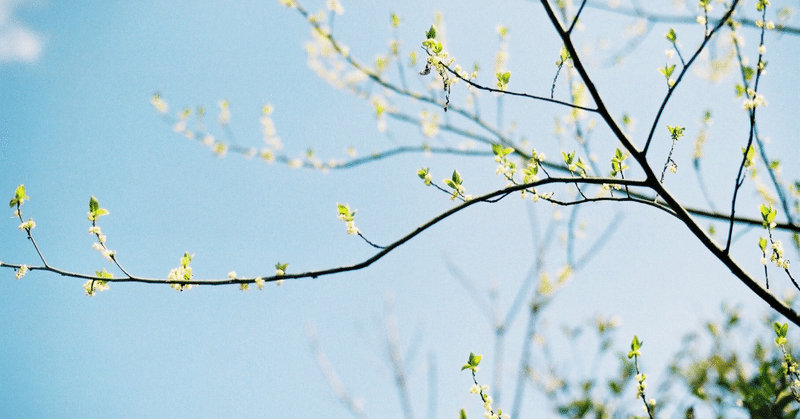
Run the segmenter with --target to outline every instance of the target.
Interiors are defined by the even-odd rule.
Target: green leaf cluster
[[[670,133],[671,137],[673,141],[677,141],[679,139],[684,135],[685,127],[677,126],[671,126],[667,125],[667,127]]]
[[[480,355],[475,355],[475,354],[471,352],[467,363],[463,365],[461,370],[469,369],[473,371],[475,371],[477,368],[481,360],[482,356]]]
[[[673,28],[670,28],[669,32],[666,33],[666,39],[672,43],[675,44],[677,40],[677,36]]]
[[[508,72],[500,72],[496,73],[497,81],[497,85],[499,90],[505,90],[506,87],[510,80],[511,73],[507,71]]]
[[[631,343],[631,350],[630,350],[627,355],[629,360],[635,356],[641,356],[641,354],[639,350],[642,346],[644,342],[639,340],[637,335],[634,335],[633,339]]]
[[[755,151],[754,147],[750,146],[747,148],[741,148],[743,154],[745,158],[744,165],[744,167],[749,167],[753,165],[753,163],[755,155]]]
[[[771,204],[766,205],[762,204],[760,207],[760,211],[762,219],[762,226],[765,228],[772,228],[772,224],[773,224],[777,214],[777,209],[773,208]]]
[[[430,186],[432,181],[431,176],[429,172],[429,168],[420,168],[417,173],[418,177],[423,180],[426,186]]]
[[[661,74],[667,79],[669,80],[669,79],[673,73],[676,66],[675,64],[671,65],[665,65],[665,67],[661,68],[658,69]]]
[[[514,151],[514,149],[510,147],[506,147],[501,144],[497,143],[499,144],[492,144],[492,150],[495,156],[498,157],[503,158],[505,157]]]
[[[437,29],[435,25],[431,25],[430,29],[425,33],[426,39],[422,45],[436,55],[440,54],[443,49],[441,42],[436,42]]]
[[[612,170],[610,176],[615,178],[617,174],[628,168],[628,166],[624,164],[624,161],[628,156],[623,153],[621,149],[617,148],[615,154],[612,158],[611,162]]]
[[[578,171],[582,176],[587,176],[587,167],[583,160],[579,157],[580,158],[575,159],[576,151],[570,153],[562,151],[562,157],[570,172]]]
[[[356,210],[351,211],[349,205],[337,204],[338,212],[338,218],[344,221],[353,221]]]
[[[464,187],[462,186],[463,180],[460,173],[455,169],[450,179],[444,179],[443,182],[449,187],[453,189],[452,198],[453,200],[458,196],[463,194],[465,191]]]
[[[14,198],[11,199],[9,205],[12,208],[16,206],[18,207],[22,205],[25,200],[29,200],[31,198],[26,195],[26,191],[24,185],[20,184],[15,191]]]
[[[565,63],[568,67],[572,68],[573,67],[572,58],[570,54],[568,49],[564,46],[562,46],[559,56],[559,60],[557,60],[555,64],[560,67],[564,65]]]
[[[289,265],[289,263],[282,263],[278,262],[275,266],[277,274],[275,275],[280,276],[284,275]]]
[[[110,214],[106,209],[100,208],[99,203],[95,197],[91,196],[89,204],[89,208],[88,219],[93,222],[97,220],[101,216]]]
[[[786,344],[787,340],[786,338],[788,331],[788,323],[784,323],[782,324],[778,322],[774,322],[773,325],[774,330],[777,336],[775,340],[776,345],[780,346]]]

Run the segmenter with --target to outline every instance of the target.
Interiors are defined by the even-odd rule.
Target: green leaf
[[[29,199],[26,195],[26,191],[24,185],[25,184],[21,184],[16,188],[15,193],[15,195],[16,199],[20,200],[25,199]]]
[[[743,85],[739,84],[736,84],[735,87],[736,97],[738,98],[745,94],[746,93],[746,89]]]
[[[459,418],[462,419],[467,419],[467,415],[464,409],[461,409],[460,411]]]
[[[755,71],[752,67],[748,66],[745,66],[741,68],[745,79],[748,80],[752,79],[755,73]]]
[[[751,146],[746,149],[745,148],[741,148],[742,151],[745,156],[745,167],[749,167],[752,165],[754,157],[755,157],[755,151],[754,147]]]
[[[665,76],[665,78],[669,79],[674,71],[675,67],[674,63],[672,66],[667,65],[666,64],[664,68],[659,68],[660,73]]]
[[[501,144],[497,143],[499,144],[492,144],[492,149],[494,154],[499,157],[504,157],[514,151],[514,149],[510,147],[505,147]]]
[[[499,71],[496,75],[499,82],[503,84],[504,85],[509,83],[511,74],[510,75],[510,72],[499,73]]]
[[[473,367],[477,367],[479,364],[481,360],[482,356],[480,355],[475,355],[475,354],[471,352],[469,358],[469,364],[473,366]]]
[[[556,62],[556,65],[560,66],[566,63],[570,58],[571,60],[571,56],[568,49],[564,46],[562,46],[559,56],[559,61]],[[568,65],[571,67],[570,63]]]
[[[463,181],[461,177],[461,176],[457,170],[454,170],[454,171],[451,178],[454,184],[455,183],[457,185],[461,185]]]
[[[427,32],[426,33],[426,39],[435,39],[436,37],[437,31],[437,27],[436,29],[435,25],[431,25],[431,26]]]
[[[768,228],[774,221],[776,217],[777,213],[777,209],[773,208],[771,204],[767,205],[760,205],[760,210],[762,218],[762,224],[764,228]]]
[[[585,174],[587,172],[588,168],[585,164],[583,160],[580,158],[578,158],[576,165],[581,171],[581,172]]]
[[[468,363],[463,366],[462,367],[462,371],[465,369],[470,369],[474,370],[479,364],[481,360],[482,356],[480,355],[475,355],[475,354],[471,352],[469,356]]]
[[[89,204],[89,212],[93,213],[94,215],[99,208],[99,204],[97,200],[94,196],[91,196]]]
[[[643,344],[643,342],[639,340],[637,335],[634,335],[634,337],[631,344],[631,348],[632,350],[636,350],[640,349]]]
[[[18,205],[22,205],[24,202],[24,200],[28,200],[30,199],[26,194],[25,188],[23,184],[20,184],[15,191],[15,197],[9,201],[9,207],[13,207]]]
[[[666,35],[667,40],[668,40],[673,43],[675,43],[677,39],[677,36],[673,28],[670,28],[669,32]]]
[[[633,339],[631,343],[631,351],[629,351],[628,356],[629,360],[635,356],[640,356],[639,350],[643,344],[643,342],[639,340],[637,335],[634,335]]]
[[[760,249],[764,252],[766,251],[767,241],[767,239],[763,237],[760,237],[758,242]]]
[[[676,141],[681,138],[684,134],[685,128],[680,126],[671,126],[667,125],[667,127],[670,132],[672,139]]]

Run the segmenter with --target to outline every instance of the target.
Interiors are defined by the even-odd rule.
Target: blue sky
[[[344,158],[350,146],[361,154],[422,141],[419,129],[390,120],[389,135],[378,132],[370,103],[329,87],[307,67],[304,47],[310,29],[300,16],[272,1],[242,1],[232,5],[209,2],[55,2],[43,1],[0,1],[0,194],[8,199],[22,182],[31,197],[22,210],[36,221],[35,239],[52,265],[76,272],[114,269],[93,249],[86,213],[90,195],[111,213],[99,223],[124,267],[140,276],[165,277],[186,251],[196,255],[192,265],[197,278],[223,278],[233,269],[242,276],[271,275],[275,262],[289,262],[293,272],[352,264],[373,255],[373,249],[350,235],[336,216],[336,202],[358,209],[357,224],[371,240],[386,244],[453,205],[447,197],[421,184],[415,170],[426,165],[439,180],[458,168],[476,193],[504,186],[492,162],[473,158],[409,155],[326,174],[274,165],[232,154],[220,159],[200,144],[174,133],[148,102],[159,91],[174,114],[184,107],[206,107],[210,132],[225,138],[214,122],[220,100],[230,101],[231,129],[238,144],[262,147],[258,120],[263,104],[274,105],[272,117],[289,155],[300,157],[310,146],[322,157]],[[364,271],[241,292],[234,287],[202,287],[181,294],[165,286],[118,284],[90,299],[83,294],[82,281],[34,271],[18,282],[10,269],[0,270],[0,416],[15,417],[347,417],[314,361],[306,330],[311,323],[340,377],[373,417],[398,416],[399,406],[385,354],[387,300],[393,301],[403,346],[419,345],[409,373],[417,416],[425,416],[426,358],[436,357],[440,416],[455,415],[458,408],[480,405],[467,391],[470,377],[458,371],[471,350],[490,358],[493,344],[487,326],[469,296],[447,269],[449,259],[485,291],[494,280],[506,307],[537,254],[531,239],[554,211],[548,203],[531,207],[516,197],[494,205],[476,206],[447,220]],[[606,245],[555,299],[547,313],[551,326],[579,324],[597,314],[621,316],[620,347],[636,332],[653,352],[649,375],[655,376],[688,328],[717,313],[721,301],[740,302],[754,317],[767,310],[671,218],[646,208],[598,205],[580,212],[589,226],[583,249],[620,210],[625,219]],[[479,59],[488,69],[497,46],[496,25],[510,26],[510,65],[516,85],[540,94],[549,91],[559,47],[539,5],[523,2],[490,7],[484,2],[411,1],[393,5],[376,2],[345,2],[346,13],[335,21],[335,32],[364,62],[385,51],[391,34],[389,14],[394,11],[404,18],[399,34],[405,52],[416,49],[436,10],[444,13],[451,52],[467,65]],[[719,206],[733,186],[727,158],[736,157],[747,126],[740,105],[731,98],[730,82],[708,87],[693,77],[677,93],[663,123],[684,124],[691,139],[707,102],[719,104],[706,170]],[[630,112],[639,122],[636,134],[643,135],[666,88],[655,68],[664,64],[665,27],[658,27],[618,70],[599,66],[607,51],[591,52],[598,83],[615,112]],[[762,85],[771,105],[762,113],[776,156],[798,156],[797,120],[788,116],[800,97],[797,84],[784,84],[798,67],[797,38],[769,38],[771,69]],[[553,118],[565,111],[538,103],[507,100],[505,121],[517,120],[533,145],[555,157],[561,145],[551,135]],[[10,213],[0,228],[0,262],[37,264],[39,260]],[[677,152],[681,169],[667,185],[694,206],[703,204],[691,170],[689,140]],[[614,36],[626,21],[598,11],[590,11],[578,42],[594,46],[596,33]],[[759,268],[755,230],[743,236],[735,251],[750,270]],[[742,213],[756,216],[758,202],[749,189],[741,202]],[[547,265],[553,273],[563,264],[563,249],[555,247]],[[608,152],[602,131],[595,136],[599,155]],[[455,86],[452,100],[464,103],[463,85]],[[493,115],[494,98],[483,95],[486,113]],[[510,341],[508,359],[514,360],[520,342]],[[668,151],[666,129],[655,151]],[[506,391],[510,391],[515,363],[509,363]],[[786,167],[784,177],[796,180],[798,168]],[[686,44],[693,45],[689,27],[682,27]],[[524,322],[518,319],[510,335],[519,335]],[[315,11],[324,5],[319,1],[305,6]]]

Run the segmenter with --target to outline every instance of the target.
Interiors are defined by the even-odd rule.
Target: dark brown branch
[[[304,278],[317,278],[323,276],[364,269],[382,258],[395,249],[409,241],[424,231],[455,214],[473,205],[484,202],[495,202],[515,192],[550,184],[570,184],[575,182],[576,178],[548,178],[539,181],[506,187],[466,201],[442,213],[418,227],[413,231],[387,246],[371,257],[357,264],[327,269],[294,274],[273,275],[260,277],[264,282]],[[160,279],[131,276],[127,278],[100,278],[84,274],[76,273],[46,266],[31,266],[29,270],[42,270],[56,273],[63,276],[94,280],[101,280],[109,282],[129,282],[157,284],[206,285],[218,286],[222,285],[245,284],[255,283],[255,277],[212,280],[193,280],[189,281]],[[587,178],[578,180],[586,184],[597,184],[614,183],[641,187],[646,185],[641,181],[625,180],[606,178]],[[22,265],[1,263],[0,267],[18,268]]]
[[[717,31],[722,27],[735,10],[738,0],[734,0],[731,6],[720,21],[719,20],[712,30],[706,34],[702,42],[688,62],[682,67],[681,71],[675,81],[674,85],[670,86],[654,119],[644,147],[642,153],[646,155],[653,138],[661,116],[665,110],[668,103],[673,93],[677,88],[691,66]]]
[[[580,106],[575,104],[554,99],[546,97],[511,91],[492,88],[480,85],[460,75],[446,65],[442,64],[448,71],[464,82],[477,89],[499,94],[521,97],[533,99],[552,103],[572,108],[594,113],[598,112],[598,109],[591,108]]]
[[[759,297],[779,313],[796,325],[800,326],[800,315],[773,295],[752,278],[732,259],[728,253],[718,247],[698,224],[692,218],[688,212],[657,179],[655,174],[647,162],[645,154],[638,151],[622,132],[607,110],[597,90],[583,65],[569,36],[561,26],[551,6],[547,0],[540,0],[553,26],[556,30],[572,56],[574,65],[584,82],[598,107],[598,112],[621,143],[630,152],[640,165],[646,176],[646,185],[663,198],[668,207],[673,210],[675,214],[710,252],[726,266],[733,274]],[[727,19],[738,4],[738,0],[734,0],[723,20]]]

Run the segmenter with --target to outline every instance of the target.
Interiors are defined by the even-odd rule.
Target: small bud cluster
[[[184,256],[180,259],[180,266],[171,270],[168,276],[168,281],[191,281],[193,276],[192,269],[189,265],[194,255],[185,252]],[[192,284],[183,284],[176,282],[169,285],[174,289],[180,291],[190,290],[193,286]]]

